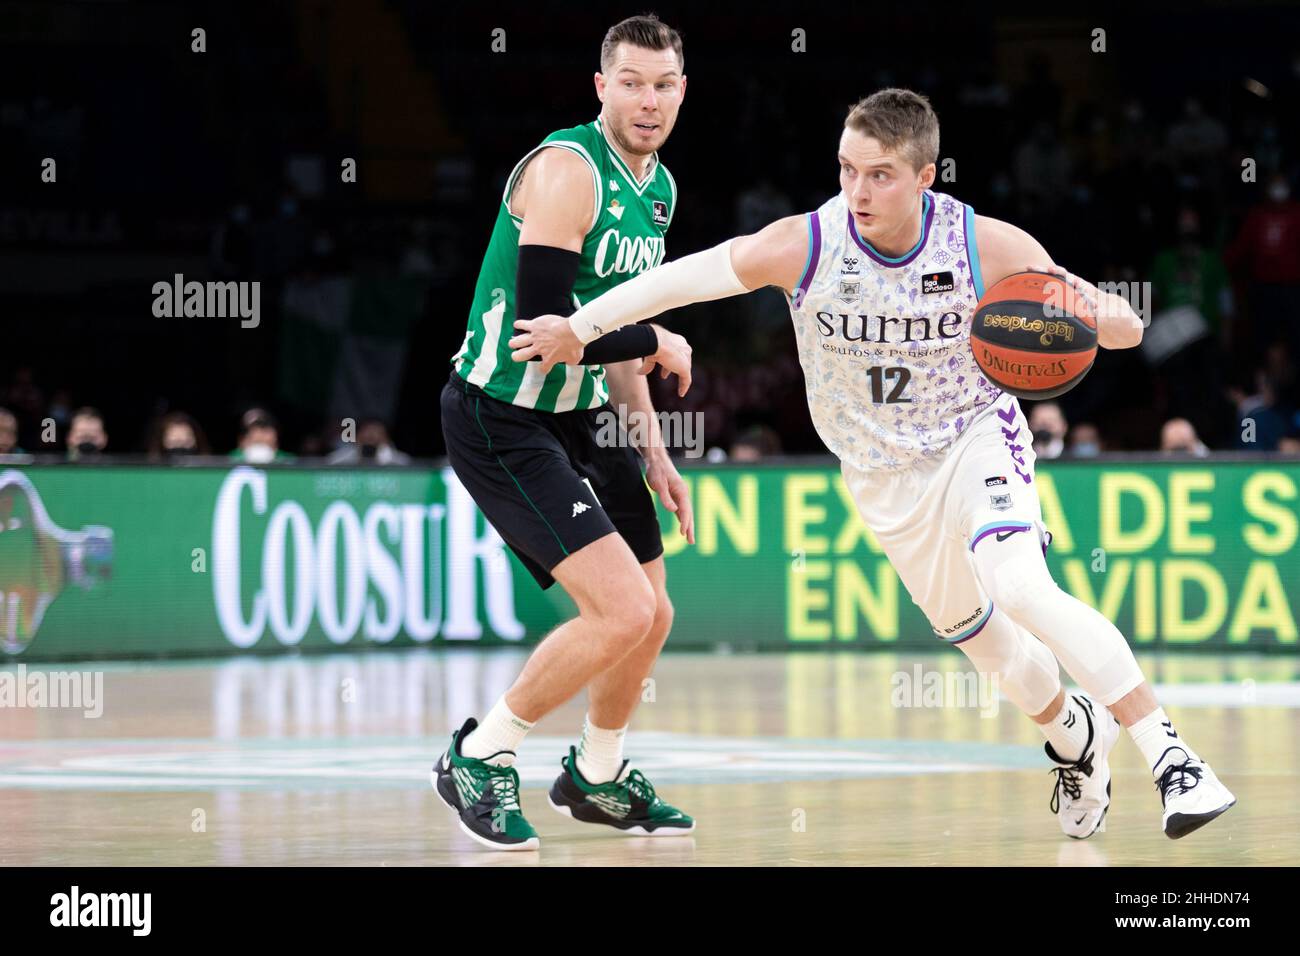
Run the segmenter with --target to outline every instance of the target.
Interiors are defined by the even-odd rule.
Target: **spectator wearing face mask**
[[[1285,347],[1276,344],[1269,351],[1281,353],[1283,361],[1279,363],[1275,358],[1268,366],[1256,370],[1253,376],[1253,389],[1234,387],[1227,390],[1228,396],[1236,406],[1238,430],[1236,435],[1237,443],[1243,450],[1272,451],[1279,449],[1281,440],[1286,434],[1293,411],[1280,397],[1274,370],[1286,370]]]
[[[1065,417],[1059,405],[1055,402],[1045,401],[1035,405],[1030,413],[1029,422],[1033,438],[1033,448],[1038,458],[1053,459],[1060,457],[1065,449],[1065,438],[1068,428]]]
[[[1069,430],[1069,435],[1067,455],[1074,458],[1089,458],[1097,456],[1102,449],[1099,431],[1094,424],[1084,422],[1078,424]]]
[[[280,450],[278,426],[274,418],[265,409],[253,408],[245,412],[241,419],[240,434],[238,447],[230,454],[232,460],[256,464],[290,461],[294,459],[293,455]]]
[[[105,428],[103,416],[95,409],[90,407],[82,407],[72,413],[66,442],[68,461],[81,462],[91,461],[103,455],[108,443],[108,436]]]
[[[184,457],[210,454],[210,446],[202,429],[194,418],[183,412],[177,411],[162,416],[156,423],[150,440],[149,455],[151,460],[157,462],[172,461]]]
[[[1207,457],[1210,450],[1200,441],[1192,424],[1186,418],[1175,418],[1167,421],[1162,428],[1160,450],[1167,454],[1189,454],[1196,457]]]
[[[18,420],[8,409],[0,408],[0,456],[17,455],[24,454],[23,450],[18,444]]]
[[[363,419],[358,426],[355,442],[346,442],[337,450],[327,457],[328,464],[356,464],[405,465],[410,463],[410,457],[395,448],[389,436],[385,423],[377,419]]]

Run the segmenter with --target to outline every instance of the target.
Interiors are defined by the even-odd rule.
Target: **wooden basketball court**
[[[466,715],[481,716],[517,673],[525,651],[421,650],[344,655],[147,664],[63,664],[35,670],[102,671],[104,700],[98,718],[71,709],[0,707],[0,864],[9,865],[673,865],[1288,865],[1300,856],[1296,756],[1300,751],[1300,660],[1268,656],[1139,655],[1139,661],[1182,732],[1239,798],[1222,819],[1176,843],[1161,834],[1159,797],[1127,734],[1113,756],[1114,794],[1105,831],[1082,843],[1064,838],[1048,808],[1053,781],[1037,729],[1005,700],[901,695],[899,687],[958,685],[968,663],[959,653],[666,654],[628,733],[627,754],[669,801],[698,818],[697,832],[685,838],[628,838],[568,820],[548,808],[545,792],[582,723],[584,703],[576,700],[541,722],[520,751],[524,810],[542,837],[539,853],[493,853],[465,837],[428,787],[428,769]]]

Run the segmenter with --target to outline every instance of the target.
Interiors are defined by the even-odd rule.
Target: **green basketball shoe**
[[[685,835],[693,832],[695,825],[692,818],[659,798],[650,782],[637,770],[629,768],[629,763],[625,760],[616,778],[611,782],[594,785],[584,780],[576,765],[576,748],[571,746],[568,756],[562,759],[563,770],[549,791],[549,802],[556,811],[579,821],[606,825],[628,835],[649,836]]]
[[[513,766],[515,755],[512,751],[501,751],[480,760],[460,754],[460,744],[477,726],[476,720],[470,717],[459,731],[453,732],[451,746],[432,768],[430,776],[434,790],[444,804],[457,813],[461,830],[477,842],[496,850],[535,850],[540,847],[537,833],[524,817],[519,804],[519,776]]]

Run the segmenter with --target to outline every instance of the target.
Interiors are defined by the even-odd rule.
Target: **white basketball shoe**
[[[1044,745],[1049,758],[1058,765],[1051,772],[1058,776],[1049,807],[1057,815],[1062,831],[1069,837],[1080,840],[1088,838],[1101,828],[1110,804],[1111,774],[1107,758],[1120,736],[1121,726],[1108,709],[1096,703],[1084,693],[1071,694],[1087,723],[1087,739],[1081,756],[1076,760],[1065,760],[1055,751],[1050,742]]]
[[[1207,763],[1181,746],[1175,745],[1166,749],[1154,767],[1155,785],[1161,795],[1163,806],[1163,830],[1169,838],[1178,839],[1200,828],[1226,811],[1235,804],[1236,798],[1219,780]]]

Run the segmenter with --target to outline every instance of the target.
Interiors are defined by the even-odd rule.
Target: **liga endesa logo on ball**
[[[999,328],[1014,332],[1022,331],[1038,335],[1039,344],[1050,347],[1058,336],[1068,344],[1073,343],[1075,330],[1074,326],[1067,322],[1042,319],[1031,319],[1020,315],[986,314],[983,318],[983,328]]]
[[[1088,303],[1080,297],[1069,298],[1067,286],[1056,277],[1044,273],[1026,272],[1006,277],[985,292],[975,309],[970,332],[971,347],[978,365],[992,384],[1019,397],[1034,400],[1057,397],[1075,386],[1091,367],[1097,353],[1097,322]],[[1065,296],[1075,311],[1062,312],[1057,304]]]

